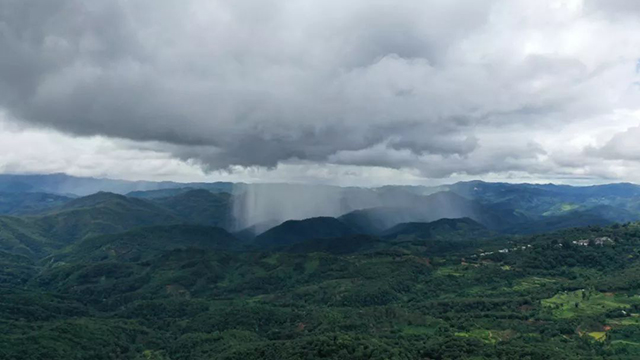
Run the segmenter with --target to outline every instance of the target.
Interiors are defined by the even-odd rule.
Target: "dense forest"
[[[401,223],[378,233],[360,231],[362,223],[327,217],[283,223],[252,240],[232,231],[225,207],[229,202],[229,193],[202,193],[196,198],[210,201],[200,205],[189,191],[178,191],[156,199],[103,193],[65,200],[30,194],[18,203],[30,205],[0,219],[0,360],[37,359],[349,359],[635,359],[640,357],[640,223],[630,222],[603,226],[593,225],[532,234],[510,234],[469,218]],[[48,210],[38,203],[39,197],[53,203]],[[209,216],[197,217],[199,207],[207,208]],[[192,224],[189,217],[204,219]]]

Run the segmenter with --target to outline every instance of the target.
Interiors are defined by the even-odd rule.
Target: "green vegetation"
[[[561,293],[549,299],[542,300],[542,305],[552,310],[553,314],[559,318],[571,318],[581,316],[594,316],[608,313],[612,311],[617,310],[621,313],[630,309],[632,305],[640,305],[640,297],[630,297],[626,295],[620,295],[612,293],[603,293],[587,290],[577,290],[577,291]]]
[[[382,237],[398,241],[429,240],[441,240],[452,241],[461,240],[480,239],[489,237],[493,234],[484,227],[484,226],[469,218],[463,218],[459,219],[442,219],[427,223],[412,222],[399,224],[383,232]]]
[[[251,242],[240,240],[220,227],[208,226],[228,222],[229,195],[186,190],[169,197],[150,196],[148,200],[103,193],[72,200],[37,215],[0,217],[0,359],[164,359],[346,359],[636,359],[640,357],[640,224],[591,226],[529,236],[516,236],[492,233],[476,219],[448,219],[431,223],[403,224],[384,237],[361,233],[344,218],[320,218],[284,223]],[[519,200],[520,194],[494,191],[495,199],[506,202]],[[532,201],[524,213],[541,212],[546,201]],[[429,201],[447,200],[469,203],[449,195],[432,197]],[[503,210],[483,214],[483,220],[497,219]],[[531,193],[552,190],[532,188]]]
[[[13,215],[19,215],[38,214],[53,208],[61,206],[73,199],[65,196],[43,193],[22,193],[0,192],[0,214]]]
[[[637,276],[640,233],[635,225],[612,228],[586,228],[541,236],[452,242],[456,247],[445,247],[420,240],[417,244],[386,242],[367,237],[361,243],[374,242],[375,246],[351,246],[348,237],[314,244],[311,240],[275,250],[245,248],[223,229],[185,225],[134,229],[124,233],[87,238],[37,262],[7,253],[2,259],[3,268],[13,268],[14,274],[3,274],[0,295],[0,359],[314,359],[391,359],[436,358],[442,359],[517,358],[606,358],[633,359],[640,355],[640,302]],[[570,239],[607,236],[616,242],[605,246],[572,246]],[[504,248],[519,249],[506,252],[491,251]],[[327,251],[342,243],[341,251]]]
[[[303,220],[291,220],[268,230],[255,238],[255,243],[265,247],[276,246],[290,245],[312,239],[333,238],[358,234],[357,231],[341,221],[335,218],[327,217],[317,217]]]
[[[225,228],[233,228],[232,208],[233,200],[230,194],[226,193],[213,193],[207,190],[201,189],[195,189],[180,193],[173,196],[154,199],[156,203],[168,209],[188,223],[202,225],[215,226]]]

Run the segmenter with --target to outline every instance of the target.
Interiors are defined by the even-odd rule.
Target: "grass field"
[[[438,276],[464,276],[464,272],[459,268],[461,267],[453,266],[448,266],[444,267],[439,267],[436,271],[435,275]]]
[[[627,296],[622,294],[602,293],[586,290],[576,290],[578,291],[560,293],[549,299],[542,300],[543,307],[550,309],[554,316],[558,318],[571,318],[581,316],[590,316],[603,314],[615,309],[623,310],[627,309],[634,304],[640,304],[640,298]]]
[[[594,339],[598,341],[604,341],[606,338],[606,332],[589,332],[588,335]]]
[[[547,278],[535,277],[526,277],[521,280],[515,285],[509,290],[511,290],[520,292],[542,287],[548,284],[552,284],[556,282],[556,280]]]

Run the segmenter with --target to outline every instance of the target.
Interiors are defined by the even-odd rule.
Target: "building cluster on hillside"
[[[598,237],[593,239],[584,239],[573,241],[572,240],[572,244],[580,246],[598,246],[611,245],[615,241],[608,237]],[[497,251],[499,253],[508,253],[514,251],[520,251],[529,249],[533,247],[532,245],[527,245],[525,246],[518,246],[511,248],[507,248],[501,249]],[[492,251],[482,252],[476,255],[471,255],[472,258],[489,256],[496,253]],[[563,246],[563,243],[559,243],[554,246],[559,248]]]
[[[591,239],[584,239],[571,242],[576,245],[583,246],[595,245],[596,246],[603,246],[607,244],[613,244],[614,242],[611,238],[607,237],[597,237],[599,238]]]
[[[524,246],[517,246],[510,249],[506,248],[498,250],[498,253],[508,253],[511,251],[515,251],[524,250],[532,248],[532,245],[528,245]],[[495,253],[493,252],[483,252],[479,254],[480,257],[491,255]],[[476,257],[478,255],[473,255],[472,257]]]

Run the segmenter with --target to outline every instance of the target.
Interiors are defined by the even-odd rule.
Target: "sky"
[[[585,184],[623,181],[640,182],[640,2],[635,0],[387,0],[314,1],[238,0],[118,0],[109,2],[94,0],[0,0],[0,173],[51,173],[139,180],[287,182],[366,186],[389,184],[436,184],[473,179],[495,181]]]

